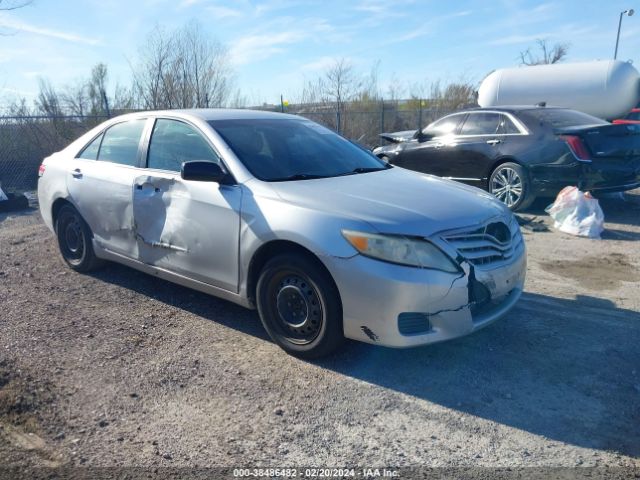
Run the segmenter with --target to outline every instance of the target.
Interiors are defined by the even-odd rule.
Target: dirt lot
[[[42,225],[37,211],[0,216],[0,466],[252,466],[494,466],[600,466],[623,472],[640,469],[640,190],[621,198],[602,200],[608,229],[602,241],[575,238],[553,231],[524,229],[529,259],[526,293],[508,318],[463,339],[424,348],[398,351],[350,342],[342,353],[324,361],[306,362],[287,356],[266,337],[256,313],[114,264],[91,276],[77,274],[62,265],[53,235]],[[523,217],[550,223],[539,205]]]

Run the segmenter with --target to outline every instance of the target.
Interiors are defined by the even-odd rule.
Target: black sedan
[[[398,166],[470,184],[491,192],[513,210],[525,209],[536,197],[553,197],[566,185],[577,185],[580,189],[595,192],[612,192],[629,190],[640,186],[640,125],[614,125],[592,116],[571,109],[544,107],[514,107],[475,109],[452,114],[435,121],[422,130],[381,134],[391,144],[372,150],[379,157]]]

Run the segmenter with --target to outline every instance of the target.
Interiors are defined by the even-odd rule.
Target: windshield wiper
[[[354,169],[351,173],[365,173],[379,171],[389,169],[393,167],[389,164],[384,165],[386,166],[380,167],[359,167]]]
[[[392,168],[392,165],[388,164],[384,165],[386,166],[378,167],[360,167],[356,168],[351,171],[343,173],[337,176],[346,176],[356,174],[366,173],[379,171],[384,170],[386,170]]]
[[[285,181],[306,180],[310,179],[327,178],[326,176],[322,175],[312,174],[299,173],[288,176],[280,178],[270,179],[270,181],[275,182]]]

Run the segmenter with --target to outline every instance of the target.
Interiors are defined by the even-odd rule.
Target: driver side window
[[[157,119],[154,126],[149,147],[147,162],[148,168],[180,172],[183,162],[194,160],[209,161],[220,164],[219,157],[199,131],[187,124],[178,120],[162,119]]]
[[[463,116],[458,114],[459,115],[451,115],[443,118],[429,125],[423,132],[424,134],[432,137],[441,136],[447,135],[455,133],[460,122]]]

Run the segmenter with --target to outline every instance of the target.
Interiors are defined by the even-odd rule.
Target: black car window
[[[500,120],[500,114],[488,112],[474,112],[469,114],[462,127],[460,134],[463,135],[489,135],[496,134],[498,131]]]
[[[111,127],[104,133],[102,142],[99,149],[98,160],[112,162],[125,165],[134,166],[137,164],[137,154],[141,136],[146,120],[144,119],[138,119],[120,123]]]
[[[359,147],[325,127],[305,119],[284,118],[278,119],[269,118],[253,119],[216,120],[208,122],[223,139],[239,159],[254,176],[262,180],[269,181],[302,180],[363,173],[390,168],[389,166],[369,152]]]
[[[458,126],[463,117],[464,116],[459,114],[445,117],[434,122],[427,126],[423,131],[424,134],[432,136],[441,136],[455,133]]]
[[[101,134],[85,147],[77,157],[77,158],[93,160],[97,160],[100,144],[102,140],[103,134]]]
[[[505,115],[500,115],[500,123],[498,133],[505,134],[517,134],[521,133],[510,118]]]
[[[578,111],[567,109],[547,108],[534,109],[526,110],[522,112],[540,122],[548,125],[555,129],[567,127],[593,125],[601,125],[609,123],[601,119]]]
[[[167,119],[158,119],[155,124],[150,141],[147,166],[152,168],[179,172],[183,162],[194,160],[209,161],[219,163],[221,160],[199,131],[184,122]]]

